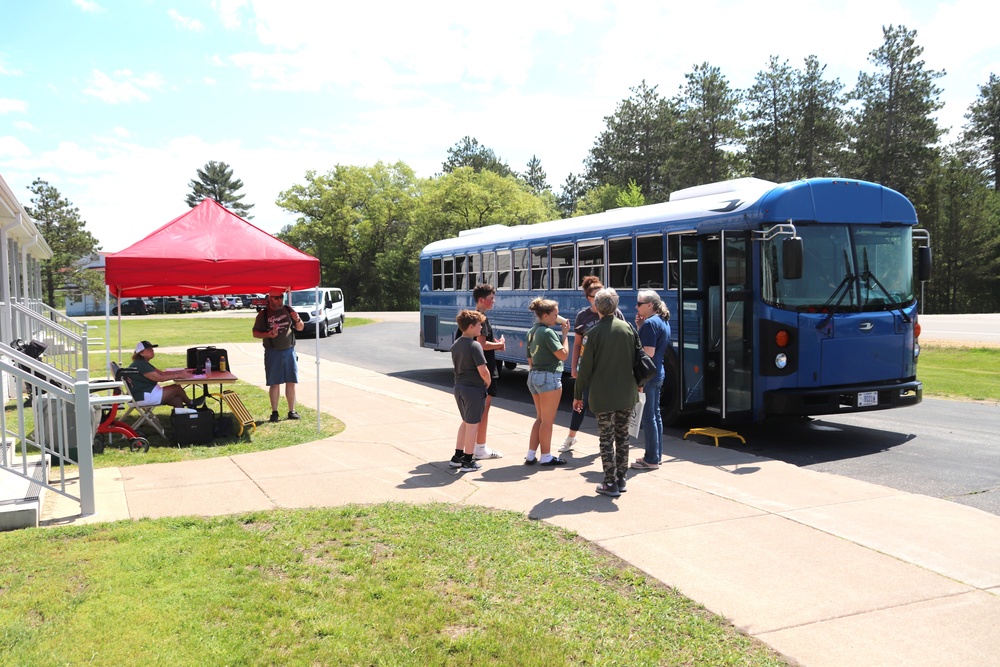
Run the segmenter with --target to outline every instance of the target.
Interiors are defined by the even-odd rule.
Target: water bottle
[[[220,359],[220,369],[218,369],[222,372],[226,372],[227,371],[227,367],[226,363],[225,356],[221,356]]]
[[[206,358],[204,371],[206,376],[210,374],[212,369],[211,360],[210,358]]]

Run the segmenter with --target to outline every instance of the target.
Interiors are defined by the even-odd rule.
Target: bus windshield
[[[781,276],[781,237],[765,242],[762,247],[762,298],[766,303],[795,310],[835,312],[887,310],[910,304],[914,298],[912,274],[911,226],[825,225],[801,225],[796,226],[798,235],[803,239],[804,256],[802,278],[788,281]]]

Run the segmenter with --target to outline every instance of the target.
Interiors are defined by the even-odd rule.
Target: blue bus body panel
[[[917,221],[914,207],[902,194],[872,183],[841,179],[812,179],[779,186],[762,197],[757,205],[762,221],[780,222],[787,220],[799,220],[838,223],[874,223],[891,222],[915,225]]]

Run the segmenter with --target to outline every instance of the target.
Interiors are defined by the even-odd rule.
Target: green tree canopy
[[[255,205],[242,203],[245,194],[236,194],[244,185],[242,179],[233,179],[233,169],[227,164],[223,162],[210,161],[202,168],[197,170],[197,179],[193,179],[189,182],[192,192],[186,196],[186,202],[192,209],[206,198],[212,199],[224,207],[245,218],[252,220],[252,216],[248,215],[249,211]]]
[[[63,197],[57,189],[44,180],[36,178],[28,189],[33,195],[30,206],[25,209],[34,221],[46,242],[53,252],[53,256],[42,263],[42,278],[47,304],[56,305],[55,292],[70,286],[79,287],[89,285],[86,270],[79,266],[78,261],[100,249],[96,239],[85,229],[86,223],[80,218],[79,210]]]
[[[320,259],[323,283],[343,288],[354,308],[380,310],[406,309],[415,307],[417,256],[405,243],[411,226],[419,188],[413,170],[402,162],[390,165],[380,162],[371,167],[339,165],[326,174],[307,171],[305,184],[293,186],[279,194],[276,205],[300,215],[298,222],[278,235],[282,240]]]

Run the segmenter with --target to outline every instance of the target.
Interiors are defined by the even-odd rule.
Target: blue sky
[[[295,219],[273,204],[280,191],[303,181],[307,169],[325,172],[339,164],[365,165],[402,160],[424,177],[438,173],[449,148],[466,135],[475,137],[518,171],[536,154],[556,189],[570,172],[581,174],[586,153],[617,105],[642,79],[672,97],[695,64],[705,61],[720,68],[733,87],[746,88],[774,54],[800,68],[804,57],[814,53],[849,90],[882,40],[881,26],[899,23],[917,31],[927,68],[948,72],[939,82],[946,105],[938,120],[955,129],[991,72],[1000,74],[1000,43],[993,31],[994,2],[986,0],[901,1],[879,0],[736,2],[718,0],[684,3],[667,1],[513,0],[504,3],[299,0],[0,0],[0,174],[25,205],[31,201],[27,187],[37,176],[57,187],[74,204],[105,251],[121,250],[187,210],[184,199],[196,170],[210,160],[227,161],[242,180],[256,225],[273,234]]]

